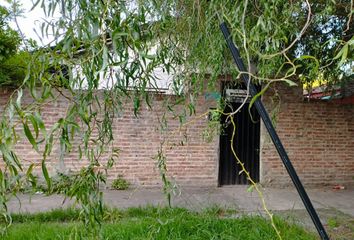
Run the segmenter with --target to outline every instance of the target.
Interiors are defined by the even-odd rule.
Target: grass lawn
[[[109,211],[103,224],[102,239],[185,239],[240,239],[244,240],[277,239],[276,235],[269,222],[261,217],[254,216],[232,217],[236,212],[224,210],[218,208],[208,209],[201,213],[191,212],[185,209],[173,208],[175,209],[147,207],[149,208],[133,208],[122,211],[116,209]],[[86,231],[83,225],[78,219],[78,210],[68,209],[70,210],[56,210],[46,213],[18,215],[13,215],[13,224],[9,229],[6,235],[2,236],[3,240],[26,239],[36,239],[40,240],[51,239],[87,239]],[[281,232],[283,239],[317,239],[315,235],[307,232],[301,228],[295,225],[291,225],[277,218],[276,223]]]

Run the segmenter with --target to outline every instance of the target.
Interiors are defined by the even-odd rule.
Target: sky
[[[17,19],[20,29],[25,36],[26,38],[30,38],[35,40],[37,41],[39,45],[44,45],[50,42],[53,39],[48,39],[46,38],[41,40],[36,33],[35,30],[36,29],[38,34],[40,34],[40,26],[39,22],[46,17],[45,16],[45,15],[39,4],[31,12],[31,9],[33,5],[32,0],[18,0],[19,3],[21,3],[24,10],[23,16]],[[0,5],[2,6],[9,7],[10,5],[7,1],[3,0],[0,0]],[[17,30],[16,24],[13,22],[11,22],[10,25],[13,29]]]

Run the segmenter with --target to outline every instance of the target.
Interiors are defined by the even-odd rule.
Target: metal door
[[[259,181],[259,156],[260,134],[260,118],[256,109],[252,106],[251,111],[252,119],[248,110],[249,103],[246,103],[241,110],[241,111],[234,115],[233,118],[236,126],[233,144],[236,153],[239,159],[244,163],[245,167],[250,174],[252,179],[257,182]],[[219,175],[219,185],[248,184],[248,181],[244,173],[240,174],[241,168],[233,154],[231,148],[231,142],[232,134],[234,130],[233,126],[227,116],[221,117],[222,131],[220,138],[220,152]],[[224,111],[226,113],[233,111],[241,105],[240,101],[228,102],[228,103]]]

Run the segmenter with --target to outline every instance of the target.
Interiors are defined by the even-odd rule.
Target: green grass
[[[201,213],[191,212],[185,209],[176,208],[172,209],[148,207],[149,208],[133,208],[122,211],[116,209],[112,210],[107,214],[105,223],[103,224],[102,239],[181,239],[185,240],[190,239],[238,239],[242,240],[277,239],[276,235],[269,222],[263,218],[255,216],[251,217],[247,216],[236,218],[226,215],[230,211],[212,210],[209,209]],[[57,210],[47,213],[33,214],[13,215],[13,224],[9,229],[7,233],[2,239],[6,240],[21,239],[36,239],[40,240],[51,239],[87,239],[86,231],[83,225],[78,220],[79,210]],[[290,225],[276,217],[276,223],[280,230],[284,239],[317,239],[314,235],[295,225]]]

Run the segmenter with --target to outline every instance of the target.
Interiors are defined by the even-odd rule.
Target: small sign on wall
[[[226,96],[226,100],[229,102],[235,102],[240,103],[244,101],[247,96],[247,90],[245,89],[226,89],[226,93],[225,91]],[[250,96],[249,94],[247,101],[248,103],[250,100]]]

